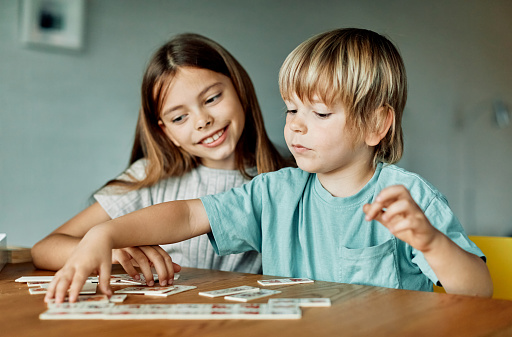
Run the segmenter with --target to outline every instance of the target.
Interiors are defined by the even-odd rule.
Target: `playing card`
[[[267,304],[255,303],[253,304],[240,304],[238,308],[238,313],[233,317],[239,319],[296,319],[301,318],[302,313],[299,307],[296,306],[288,308],[277,309],[273,308]]]
[[[59,304],[59,307],[51,308],[44,312],[39,315],[40,320],[54,320],[77,319],[103,319],[108,316],[110,311],[115,304],[111,303],[96,303],[98,304],[82,302],[84,303],[63,303]]]
[[[85,283],[82,289],[79,294],[83,295],[84,294],[96,294],[97,288],[98,283]]]
[[[27,282],[27,286],[30,287],[42,287],[42,285],[45,285],[50,283],[48,282]]]
[[[285,278],[283,279],[274,279],[260,280],[256,281],[261,285],[264,286],[281,285],[298,284],[309,283],[313,283],[314,281],[310,279],[306,278]]]
[[[47,290],[48,289],[44,288],[38,287],[40,288],[29,288],[29,292],[31,295],[34,294],[46,294]]]
[[[173,295],[179,293],[197,288],[196,286],[176,285],[172,287],[170,288],[174,288],[169,291],[161,293],[154,293],[156,292],[150,293],[145,293],[146,296],[150,296],[165,297]]]
[[[260,290],[259,288],[250,286],[241,286],[237,287],[223,289],[210,291],[202,292],[197,293],[202,296],[213,297],[217,297],[231,295],[252,291],[256,291]]]
[[[110,320],[133,319],[213,319],[217,320],[222,319],[297,319],[301,317],[301,310],[296,306],[289,308],[274,308],[270,305],[257,303],[253,304],[200,304],[194,303],[188,304],[184,303],[180,304],[137,304],[108,306],[114,303],[101,303],[94,305],[90,303],[63,303],[60,308],[52,308],[39,315],[40,319],[101,319]]]
[[[245,302],[252,300],[261,298],[269,296],[276,294],[281,293],[281,291],[265,289],[259,289],[261,290],[250,292],[246,292],[232,295],[228,296],[225,296],[224,299],[229,300]]]
[[[328,298],[272,298],[268,300],[268,304],[275,307],[282,306],[293,305],[297,305],[301,307],[331,307],[331,300]]]
[[[83,296],[78,296],[77,301],[71,304],[82,303],[96,303],[94,304],[103,303],[109,303],[109,298],[105,295],[81,295]],[[55,307],[57,303],[55,303],[55,299],[50,299],[47,304],[48,308]],[[66,297],[63,303],[58,303],[59,305],[65,303],[69,303],[69,298]]]
[[[110,297],[110,302],[115,303],[123,303],[127,296],[126,294],[115,294]]]
[[[98,283],[85,283],[82,289],[79,294],[83,295],[86,294],[96,294],[97,284]],[[29,288],[30,295],[31,294],[46,294],[49,284],[42,284],[40,288]]]
[[[23,276],[15,280],[15,282],[28,283],[39,282],[50,283],[53,279],[54,276]],[[88,283],[98,283],[98,277],[88,277],[86,281]]]
[[[129,287],[115,291],[116,294],[147,294],[164,293],[170,291],[174,289],[174,286],[169,286],[161,287],[157,286],[151,287],[144,287],[140,286],[142,287]]]
[[[73,303],[66,302],[62,303],[51,303],[53,304],[48,303],[48,309],[57,310],[72,310],[76,311],[87,310],[94,310],[106,308],[110,308],[116,305],[115,303],[105,302],[97,302],[93,303],[89,302],[77,302]]]
[[[141,272],[140,275],[140,279],[138,280],[134,278],[127,274],[115,274],[111,275],[110,280],[110,284],[115,285],[135,284],[142,285],[146,285],[146,280],[143,274]],[[158,274],[153,274],[153,278],[155,282],[158,282]],[[175,280],[179,279],[180,275],[181,274],[174,274],[174,280]]]

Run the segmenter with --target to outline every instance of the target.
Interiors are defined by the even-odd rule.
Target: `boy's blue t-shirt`
[[[399,184],[405,185],[430,222],[465,250],[479,256],[484,256],[479,248],[469,240],[458,220],[449,207],[446,199],[437,189],[416,174],[408,172],[394,165],[379,164],[374,175],[364,188],[355,195],[345,198],[333,197],[320,183],[316,174],[308,173],[296,168],[287,168],[274,172],[259,175],[247,184],[220,194],[201,197],[209,219],[212,231],[209,235],[214,249],[221,255],[256,250],[262,253],[263,274],[290,277],[306,277],[318,280],[417,290],[432,290],[432,282],[437,283],[438,279],[424,258],[423,254],[395,237],[382,225],[376,221],[367,222],[362,208],[364,204],[372,202],[384,187]]]

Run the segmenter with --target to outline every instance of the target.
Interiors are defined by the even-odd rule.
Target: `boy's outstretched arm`
[[[154,205],[98,225],[89,230],[75,249],[65,264],[56,274],[47,291],[45,301],[54,298],[58,304],[63,301],[69,288],[69,299],[71,303],[75,301],[88,276],[92,273],[98,273],[100,277],[99,282],[100,290],[109,296],[111,292],[109,284],[112,258],[112,249],[125,247],[136,246],[156,245],[179,242],[199,235],[207,233],[211,230],[206,212],[200,200],[193,200],[175,201]],[[162,279],[173,280],[174,274],[172,262],[170,259],[155,267],[163,277]]]
[[[366,221],[376,220],[389,229],[392,234],[423,253],[427,261],[443,286],[447,293],[491,297],[493,293],[493,284],[487,266],[481,258],[462,249],[444,234],[432,226],[421,209],[412,198],[408,190],[401,184],[383,189],[372,204],[364,205],[363,210],[366,214]]]
[[[34,265],[39,269],[58,270],[63,267],[75,248],[86,233],[93,227],[97,225],[111,220],[109,214],[96,202],[76,215],[33,246],[31,251]],[[137,278],[139,277],[139,271],[134,267],[138,267],[143,274],[148,285],[154,284],[152,266],[159,263],[162,264],[161,260],[169,260],[168,253],[156,244],[155,246],[144,246],[130,247],[119,249],[114,249],[112,253],[112,263],[121,265],[130,276]],[[175,265],[175,271],[179,271],[180,267]]]

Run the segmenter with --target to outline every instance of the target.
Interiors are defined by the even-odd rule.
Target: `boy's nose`
[[[302,119],[296,116],[289,121],[289,127],[293,132],[304,133],[307,131],[306,125]]]

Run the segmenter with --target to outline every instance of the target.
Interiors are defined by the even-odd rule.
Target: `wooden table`
[[[329,297],[333,305],[328,308],[302,308],[302,318],[297,320],[210,320],[132,320],[128,321],[78,320],[47,321],[39,320],[38,315],[47,309],[42,295],[30,295],[26,284],[13,282],[19,276],[40,275],[53,275],[53,272],[36,270],[31,263],[7,264],[0,273],[0,337],[47,336],[91,337],[102,336],[257,336],[261,337],[278,336],[306,336],[310,337],[329,336],[451,336],[512,336],[512,301],[401,290],[317,281],[313,284],[289,285],[271,287],[283,292],[272,297]],[[214,299],[198,296],[197,292],[243,285],[258,286],[257,280],[271,277],[267,276],[187,268],[183,268],[177,284],[196,285],[197,289],[164,298],[149,298],[142,295],[129,295],[124,304],[141,303],[202,303],[227,302],[222,298]],[[121,269],[114,268],[114,273],[124,273]],[[253,302],[267,302],[267,297]]]

